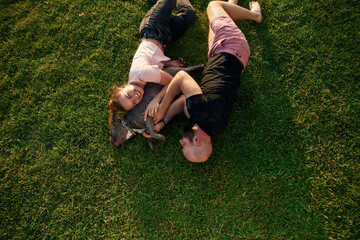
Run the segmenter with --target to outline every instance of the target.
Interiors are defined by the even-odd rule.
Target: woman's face
[[[141,101],[144,92],[142,88],[135,85],[130,84],[126,84],[119,89],[117,100],[122,107],[123,107],[125,111],[129,111],[131,109]]]

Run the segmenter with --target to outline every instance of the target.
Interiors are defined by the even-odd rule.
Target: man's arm
[[[186,103],[185,105],[186,100],[184,95],[181,95],[178,99],[173,102],[172,103],[169,108],[164,118],[163,117],[163,121],[158,121],[158,122],[155,126],[154,130],[155,132],[159,132],[164,126],[165,128],[165,123],[167,124],[177,115],[181,114],[181,113],[186,111]],[[148,138],[152,137],[145,131],[146,132],[142,132],[142,135],[147,138]],[[153,118],[154,123],[155,122],[155,118]]]
[[[169,85],[168,83],[167,85],[163,87],[159,93],[153,98],[147,106],[144,112],[144,120],[146,121],[148,116],[153,117],[154,117],[158,110],[160,103],[162,100],[164,96]]]
[[[184,112],[185,111],[186,103],[185,105],[186,100],[184,95],[181,95],[178,99],[173,102],[172,102],[165,115],[163,119],[162,118],[163,121],[162,122],[160,118],[158,121],[157,120],[155,116],[153,119],[154,122],[158,122],[155,126],[155,131],[158,132],[164,127],[165,127],[165,123],[167,124],[176,116]]]
[[[185,96],[185,99],[191,96],[198,94],[202,94],[201,88],[200,87],[196,82],[189,74],[184,71],[179,71],[175,76],[171,82],[161,103],[158,111],[154,118],[155,119],[154,124],[158,123],[161,119],[163,119],[171,103],[176,96],[181,93]]]

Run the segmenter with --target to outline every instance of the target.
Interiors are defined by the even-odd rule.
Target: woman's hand
[[[184,67],[186,63],[183,59],[184,58],[180,58],[177,60],[173,60],[169,62],[169,66],[171,66]]]
[[[164,126],[165,128],[165,123],[163,121],[159,122],[159,123],[155,125],[154,130],[154,132],[160,132],[160,131]],[[143,133],[142,131],[142,135],[147,138],[151,138],[151,136],[150,136],[148,131],[144,131]]]
[[[164,67],[173,66],[179,67],[183,67],[187,64],[186,63],[183,59],[184,58],[180,58],[177,60],[173,60],[165,62],[162,62]]]

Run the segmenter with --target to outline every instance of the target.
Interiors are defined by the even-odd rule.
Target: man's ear
[[[193,142],[196,146],[200,146],[201,142],[200,138],[195,134],[195,136],[193,138]]]

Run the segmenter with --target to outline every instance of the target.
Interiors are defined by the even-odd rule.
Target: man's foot
[[[258,2],[252,1],[250,2],[249,3],[249,10],[257,14],[258,15],[254,21],[258,22],[256,23],[261,23],[262,21],[262,17],[260,5]]]

